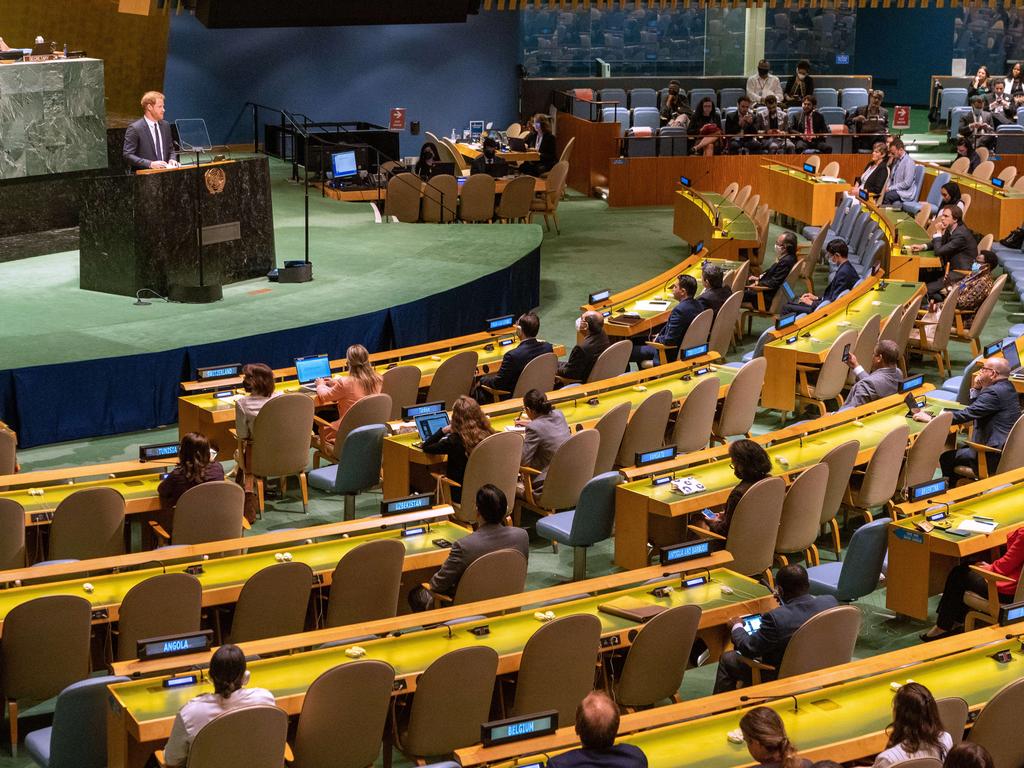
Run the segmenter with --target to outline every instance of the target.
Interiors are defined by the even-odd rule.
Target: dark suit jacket
[[[501,365],[493,379],[489,381],[489,386],[509,392],[513,391],[520,375],[527,364],[534,358],[542,354],[554,351],[552,345],[548,342],[539,340],[535,338],[525,339],[517,346],[508,351],[503,357]]]
[[[150,168],[153,162],[159,159],[151,132],[144,117],[127,126],[123,147],[123,157],[132,166],[133,170]],[[165,161],[170,160],[173,149],[170,124],[166,121],[159,121],[160,138],[164,149],[163,157]]]
[[[672,348],[676,350],[676,354],[689,325],[704,308],[699,302],[694,299],[687,298],[675,305],[666,324],[655,338],[656,341],[670,348],[667,360],[672,361],[676,358],[671,352]]]
[[[550,768],[645,768],[649,765],[645,755],[636,745],[626,744],[617,744],[608,749],[590,749],[580,748],[569,751],[551,758],[547,764]]]
[[[861,187],[871,194],[877,195],[881,193],[888,179],[889,171],[887,164],[882,162],[869,171],[870,164],[860,176],[860,181]]]
[[[775,292],[779,289],[794,266],[796,262],[796,257],[787,253],[782,258],[778,259],[766,270],[759,276],[758,283],[761,286],[770,289],[770,293],[765,298],[768,305],[774,297]]]
[[[486,554],[502,549],[514,549],[522,553],[528,560],[529,554],[529,535],[525,529],[517,527],[492,524],[484,524],[472,534],[453,542],[449,555],[441,567],[430,580],[431,591],[453,596],[463,574],[472,562]]]
[[[550,170],[558,161],[558,156],[556,140],[553,134],[548,133],[544,135],[541,141],[539,152],[540,158],[539,163],[546,170]],[[531,132],[527,136],[525,140],[527,149],[533,150],[536,146],[536,134]]]
[[[723,286],[717,289],[706,288],[697,298],[703,309],[712,309],[715,315],[728,298],[732,295],[732,291],[728,286]]]
[[[749,134],[756,134],[761,128],[758,119],[758,114],[751,112],[751,119],[750,123],[741,129],[739,120],[740,120],[738,111],[728,113],[725,119],[725,133],[730,135]]]
[[[1018,398],[1013,384],[1004,378],[980,390],[967,407],[953,413],[953,424],[961,424],[972,420],[975,422],[972,441],[992,447],[1002,448],[1011,429],[1021,414]]]
[[[753,659],[760,658],[766,663],[778,667],[792,635],[811,617],[839,604],[833,596],[814,596],[807,594],[794,599],[763,615],[761,627],[754,634],[749,634],[741,627],[732,628],[732,638],[735,649],[744,656]]]
[[[846,260],[837,270],[828,284],[824,293],[820,299],[833,301],[844,291],[853,287],[859,277],[855,268],[852,263]]]
[[[931,247],[944,265],[948,265],[951,270],[963,273],[970,272],[977,255],[977,242],[967,226],[962,223],[952,232],[947,231],[932,239]]]
[[[487,163],[487,158],[482,154],[473,159],[470,165],[471,174],[489,173],[492,177],[500,177],[508,175],[509,171],[509,166],[506,160],[502,157],[497,155],[493,158],[491,163]]]
[[[465,447],[459,434],[453,431],[446,433],[439,429],[423,442],[422,449],[426,454],[445,454],[447,458],[445,476],[460,484],[460,486],[451,488],[452,499],[456,502],[461,502],[461,482],[463,482],[468,461],[468,457]]]
[[[567,361],[559,366],[558,375],[566,378],[586,381],[598,357],[611,343],[605,331],[601,330],[599,334],[586,336],[581,342],[572,349]]]
[[[811,113],[812,117],[812,129],[815,134],[825,134],[829,133],[829,128],[823,116],[816,110]],[[805,127],[805,112],[801,112],[793,117],[791,128],[790,130],[795,134],[803,134]]]

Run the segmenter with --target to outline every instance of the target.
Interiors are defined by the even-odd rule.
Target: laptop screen
[[[333,154],[331,158],[332,162],[332,173],[335,178],[340,178],[353,176],[358,173],[356,154],[354,151],[347,151]]]
[[[415,417],[414,421],[421,440],[425,441],[438,431],[449,425],[449,418],[447,412],[441,410],[440,412],[421,415]]]
[[[1013,372],[1019,369],[1021,364],[1019,353],[1017,349],[1015,341],[1011,341],[1003,347],[1003,354],[1009,365],[1011,372]]]
[[[294,360],[298,381],[302,384],[310,383],[319,378],[329,378],[331,374],[328,356],[324,354],[297,358]]]

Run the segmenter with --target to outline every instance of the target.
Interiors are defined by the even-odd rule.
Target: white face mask
[[[972,265],[971,269],[972,273],[976,273],[980,271],[982,265],[978,262],[974,262]]]

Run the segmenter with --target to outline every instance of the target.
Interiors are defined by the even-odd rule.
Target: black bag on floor
[[[1015,229],[1004,238],[999,241],[1001,245],[1009,248],[1018,249],[1024,245],[1024,227],[1019,227]]]

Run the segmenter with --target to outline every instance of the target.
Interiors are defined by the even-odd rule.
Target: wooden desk
[[[943,172],[950,174],[950,178],[958,183],[962,193],[969,193],[971,197],[971,204],[965,216],[965,222],[973,230],[983,235],[992,234],[996,240],[1001,240],[1024,221],[1024,192],[1011,189],[998,190],[989,182],[982,181],[967,174],[954,173],[949,169],[933,163],[925,163],[925,178],[922,184],[921,199],[925,199],[938,173]]]
[[[535,150],[515,151],[498,151],[497,156],[506,160],[506,162],[516,164],[531,161],[539,161],[540,157],[539,153]],[[472,160],[482,154],[482,145],[474,145],[462,142],[455,142],[456,147],[462,156]]]
[[[723,505],[738,481],[730,465],[727,446],[720,446],[646,467],[622,470],[628,481],[616,488],[615,564],[626,569],[647,566],[649,559],[648,546],[651,515],[678,517],[696,514],[705,508]],[[773,474],[783,477],[788,482],[806,468],[818,463],[830,450],[847,441],[856,440],[860,443],[857,465],[867,464],[880,441],[897,426],[906,425],[913,436],[925,426],[908,418],[903,395],[894,395],[865,405],[832,414],[752,438],[764,446],[772,460]],[[677,477],[694,477],[705,487],[705,491],[683,496],[669,484],[653,485],[651,479],[668,474]],[[930,391],[932,387],[926,384],[914,392],[928,394],[928,410],[936,413],[942,408],[961,408],[958,404],[936,398]]]
[[[909,517],[891,525],[889,532],[889,566],[886,584],[886,607],[917,619],[926,620],[928,616],[928,597],[942,592],[949,571],[967,557],[1002,546],[1010,532],[1024,525],[1024,469],[1004,473],[958,487],[945,494],[914,504],[908,503],[897,506],[898,513]],[[997,526],[991,533],[959,536],[937,527],[927,535],[915,527],[927,511],[948,511],[951,528],[956,528],[960,521],[976,513],[997,520]],[[1009,483],[1009,488],[992,490]]]
[[[776,212],[811,225],[825,225],[833,218],[841,194],[849,190],[852,186],[846,181],[834,182],[824,181],[815,174],[806,172],[801,168],[782,163],[767,163],[762,166],[764,173],[764,181],[754,189],[761,194],[761,202],[766,203]],[[821,155],[822,162],[826,164],[830,155]]]
[[[725,259],[743,261],[748,260],[758,265],[763,254],[759,254],[760,241],[755,224],[747,213],[717,192],[699,192],[691,188],[680,188],[675,195],[673,230],[675,235],[693,246],[702,241],[705,247],[703,253]]]
[[[323,194],[329,198],[346,202],[370,202],[383,201],[387,199],[387,188],[357,189],[338,190],[318,184],[312,185],[322,189]],[[502,194],[507,185],[516,176],[506,176],[495,179],[495,194]],[[546,179],[540,178],[535,178],[534,194],[547,192]],[[461,196],[462,185],[460,183],[458,189]],[[457,179],[466,179],[461,176]],[[410,173],[410,178],[415,179]]]

